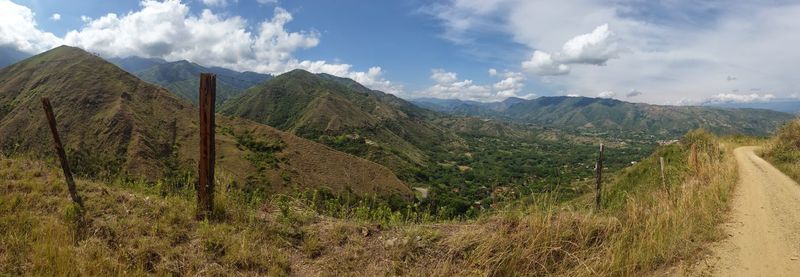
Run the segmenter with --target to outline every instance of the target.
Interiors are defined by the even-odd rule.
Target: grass
[[[780,170],[796,181],[800,181],[800,120],[797,119],[784,125],[772,139],[767,142],[761,153],[763,157]]]
[[[661,148],[651,157],[609,178],[603,211],[593,212],[591,195],[562,203],[558,195],[540,194],[525,198],[516,204],[480,216],[477,220],[445,221],[430,215],[393,211],[386,206],[363,199],[346,208],[339,202],[317,196],[305,197],[289,195],[255,196],[221,188],[214,201],[218,207],[212,221],[194,221],[194,192],[187,186],[167,192],[157,186],[133,182],[107,184],[78,180],[78,186],[87,208],[81,213],[70,203],[57,168],[42,162],[20,158],[0,158],[0,269],[0,275],[266,275],[338,276],[423,275],[427,276],[476,275],[498,276],[515,275],[644,275],[684,260],[696,258],[706,242],[719,238],[718,224],[736,177],[730,143],[721,144],[719,140],[704,132],[693,132],[679,143]],[[669,194],[654,170],[661,155],[666,157]],[[698,168],[686,166],[692,144],[698,145]]]

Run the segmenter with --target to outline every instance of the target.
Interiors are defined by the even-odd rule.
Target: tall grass
[[[591,194],[566,203],[556,194],[538,194],[496,212],[483,214],[476,220],[444,220],[434,211],[420,211],[411,206],[405,211],[392,210],[384,203],[366,198],[348,200],[317,194],[274,195],[230,189],[224,186],[217,191],[215,201],[217,208],[211,221],[194,221],[194,193],[190,186],[174,182],[152,184],[127,180],[111,185],[79,180],[78,186],[87,203],[83,214],[74,211],[57,170],[41,162],[25,159],[0,159],[0,275],[225,275],[229,274],[278,276],[285,275],[482,275],[497,276],[520,275],[558,275],[581,276],[646,274],[702,252],[702,243],[719,238],[718,226],[736,177],[730,143],[725,143],[703,131],[689,133],[680,143],[659,148],[654,155],[608,178],[602,210],[594,212]],[[667,186],[662,185],[658,162],[662,155],[666,160]],[[689,166],[691,144],[698,149],[698,167]],[[228,183],[223,177],[217,184]]]
[[[658,269],[677,261],[695,256],[702,248],[704,242],[719,238],[720,213],[724,211],[736,178],[735,163],[727,146],[720,146],[718,139],[703,131],[696,131],[689,134],[678,144],[663,147],[649,158],[613,177],[607,192],[609,198],[604,202],[605,210],[595,213],[589,210],[590,202],[567,205],[536,205],[524,210],[513,210],[491,217],[457,232],[443,241],[449,257],[441,263],[436,273],[443,275],[476,273],[494,276],[518,275],[559,275],[580,276],[639,275]],[[658,161],[662,155],[667,161],[667,183],[670,193],[661,184]],[[692,143],[698,146],[700,163],[696,169],[687,166]]]
[[[777,133],[765,146],[762,150],[762,156],[779,169],[796,181],[800,181],[800,120],[796,119],[783,126]]]

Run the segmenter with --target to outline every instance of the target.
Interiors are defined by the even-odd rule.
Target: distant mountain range
[[[0,149],[4,153],[23,153],[51,157],[52,142],[42,110],[40,98],[45,96],[51,98],[61,134],[75,171],[88,175],[100,173],[119,174],[132,178],[154,180],[185,172],[193,172],[198,158],[198,110],[192,105],[160,87],[145,82],[98,57],[77,48],[62,46],[30,58],[0,70]],[[328,189],[334,192],[350,192],[362,195],[399,195],[406,198],[412,193],[389,169],[372,162],[333,150],[324,146],[248,120],[217,116],[217,171],[221,181],[251,189],[260,188],[266,191],[290,191],[294,189]]]
[[[6,46],[0,48],[0,68],[13,64],[27,58],[31,56],[30,54],[20,51],[12,47]]]
[[[501,102],[486,103],[456,100],[428,99],[419,99],[412,101],[421,106],[449,114],[494,117],[512,121],[537,124],[543,126],[568,130],[577,130],[597,132],[640,132],[675,138],[693,129],[702,128],[720,134],[733,134],[766,135],[775,131],[780,125],[794,117],[790,114],[776,111],[757,109],[727,108],[688,106],[667,106],[625,102],[613,99],[578,97],[556,96],[552,97],[541,97],[530,100],[511,98]]]
[[[719,103],[713,103],[703,104],[706,106],[710,106],[728,108],[743,108],[760,109],[764,109],[788,113],[796,114],[800,113],[800,100],[796,99],[776,99],[771,101],[765,102],[741,102]]]
[[[204,67],[195,63],[183,60],[172,62],[168,62],[158,59],[150,59],[134,57],[110,60],[127,71],[146,81],[163,87],[177,95],[196,104],[198,100],[199,73],[207,72],[217,74],[217,103],[221,103],[230,98],[238,95],[246,89],[271,79],[271,75],[252,72],[240,72],[218,67]]]

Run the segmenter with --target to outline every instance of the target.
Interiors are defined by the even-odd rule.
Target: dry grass
[[[234,194],[223,191],[216,198],[220,210],[216,219],[209,222],[197,222],[192,219],[194,207],[190,191],[163,197],[137,185],[118,186],[79,181],[78,186],[86,201],[85,214],[81,215],[70,203],[57,170],[40,162],[23,159],[0,159],[0,275],[234,275],[367,276],[396,275],[431,276],[472,275],[495,276],[520,275],[558,275],[581,276],[647,274],[701,253],[705,242],[719,238],[717,226],[735,180],[735,165],[728,145],[720,149],[717,140],[704,133],[695,133],[681,143],[660,149],[654,156],[612,177],[606,193],[609,197],[602,212],[591,211],[590,197],[567,203],[559,203],[556,196],[543,195],[528,199],[531,204],[484,216],[477,221],[430,224],[397,223],[389,225],[354,219],[338,219],[320,215],[303,202],[284,197],[269,199],[261,204],[246,204]],[[668,159],[670,197],[657,176],[651,176],[660,154]],[[699,170],[686,166],[691,142],[701,145]]]
[[[772,164],[796,181],[800,181],[800,119],[796,119],[782,127],[778,132],[766,145],[762,150],[762,156]]]

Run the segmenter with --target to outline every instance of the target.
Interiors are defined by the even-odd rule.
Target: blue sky
[[[33,54],[61,44],[73,45],[110,57],[131,55],[163,58],[170,60],[188,59],[201,64],[277,74],[296,68],[350,77],[370,87],[393,93],[405,98],[432,97],[495,101],[511,96],[528,98],[547,95],[575,95],[618,98],[626,101],[671,104],[694,104],[708,102],[744,102],[798,97],[800,87],[790,70],[800,61],[800,55],[793,50],[800,41],[792,35],[800,31],[800,22],[794,18],[800,11],[800,5],[791,1],[687,1],[594,0],[532,1],[517,0],[369,1],[342,0],[278,1],[271,0],[113,1],[0,0],[0,46],[10,46]]]

